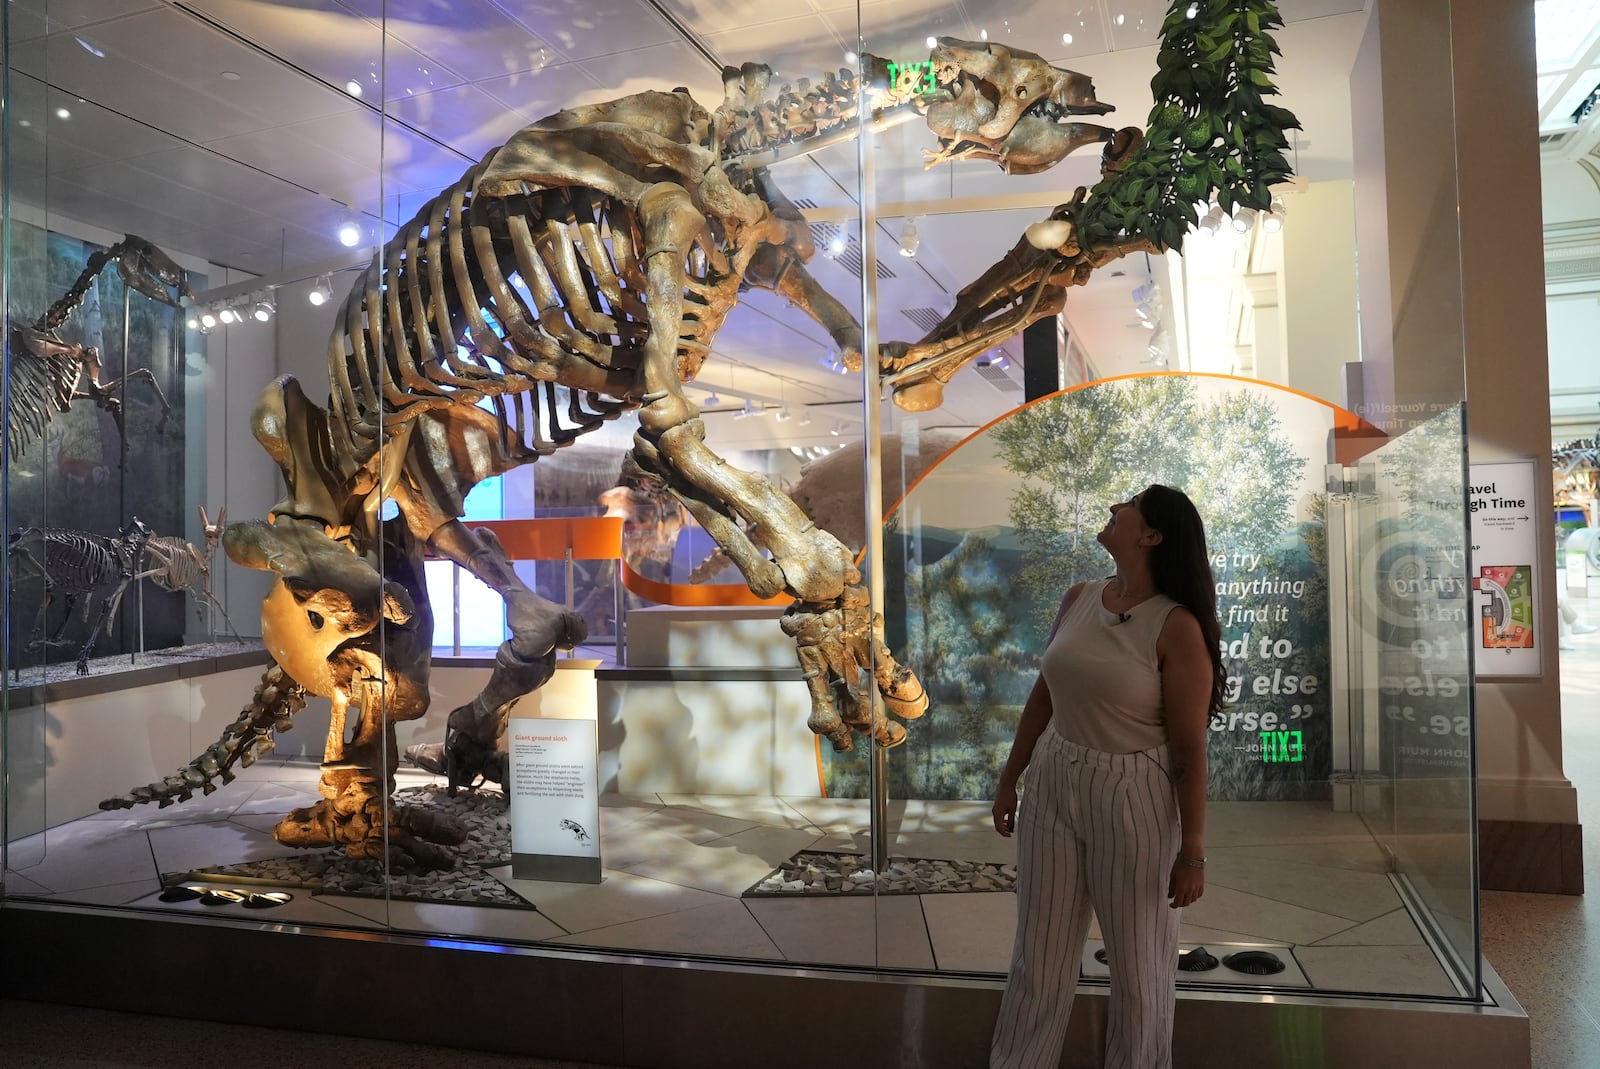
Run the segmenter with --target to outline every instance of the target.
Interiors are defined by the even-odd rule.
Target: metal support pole
[[[862,254],[862,367],[865,539],[869,614],[880,612],[884,603],[881,450],[881,410],[876,313],[876,235],[877,221],[874,159],[866,71],[858,70],[857,151],[861,201],[860,217]],[[870,805],[869,828],[873,873],[881,874],[888,868],[887,773],[886,750],[874,740],[869,742],[871,756],[869,780]],[[885,714],[875,680],[864,686],[871,703],[870,716],[874,725]],[[865,51],[863,39],[858,42],[857,54]]]
[[[625,631],[627,607],[626,602],[626,593],[623,583],[623,560],[619,558],[616,565],[614,582],[615,602],[614,610],[615,628],[615,664],[620,667],[625,666]]]
[[[460,594],[460,581],[461,569],[460,565],[452,564],[452,571],[453,652],[458,658],[462,652],[461,629]]]

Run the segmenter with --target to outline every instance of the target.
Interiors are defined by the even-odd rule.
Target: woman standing
[[[1073,585],[1063,601],[1043,657],[1041,675],[1025,705],[992,811],[996,828],[1002,836],[1018,835],[1018,922],[1008,981],[992,1042],[990,1069],[1052,1069],[1059,1064],[1091,911],[1098,917],[1108,956],[1111,980],[1104,1065],[1111,1069],[1170,1068],[1179,913],[1203,894],[1207,727],[1210,716],[1221,709],[1224,684],[1214,586],[1201,518],[1186,494],[1154,484],[1127,502],[1111,505],[1109,521],[1097,537],[1117,566],[1112,578]],[[1018,815],[1017,782],[1028,768],[1027,803]]]

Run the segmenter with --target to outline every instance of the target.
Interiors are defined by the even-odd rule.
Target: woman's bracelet
[[[1177,861],[1186,865],[1197,868],[1204,868],[1206,864],[1205,858],[1196,859],[1188,856],[1180,852],[1177,856]]]

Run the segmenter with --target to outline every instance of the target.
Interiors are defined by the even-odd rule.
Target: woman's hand
[[[1205,884],[1205,871],[1203,865],[1197,866],[1184,859],[1181,855],[1173,861],[1167,892],[1171,908],[1183,908],[1198,900],[1203,895]]]
[[[1015,784],[1003,782],[997,787],[996,797],[992,809],[993,822],[997,831],[1002,837],[1010,837],[1015,829],[1015,822],[1018,804],[1018,797]]]

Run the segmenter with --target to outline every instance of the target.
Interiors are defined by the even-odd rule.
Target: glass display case
[[[1183,947],[1270,954],[1272,971],[1183,972],[1180,988],[1479,1001],[1462,379],[1360,369],[1351,83],[1370,19],[1362,3],[1284,1],[1279,29],[1265,4],[772,4],[362,0],[30,2],[5,5],[6,602],[4,888],[7,900],[357,930],[746,965],[834,966],[971,979],[1003,975],[1014,927],[1015,846],[993,831],[989,802],[1061,591],[1111,568],[1093,538],[1109,506],[1154,481],[1188,488],[1210,526],[1230,702],[1211,730],[1208,894],[1184,914]],[[1204,60],[1288,111],[1164,113],[1151,78]],[[1082,972],[1091,989],[1107,976],[1094,931]],[[1460,318],[1459,286],[1427,314]]]

